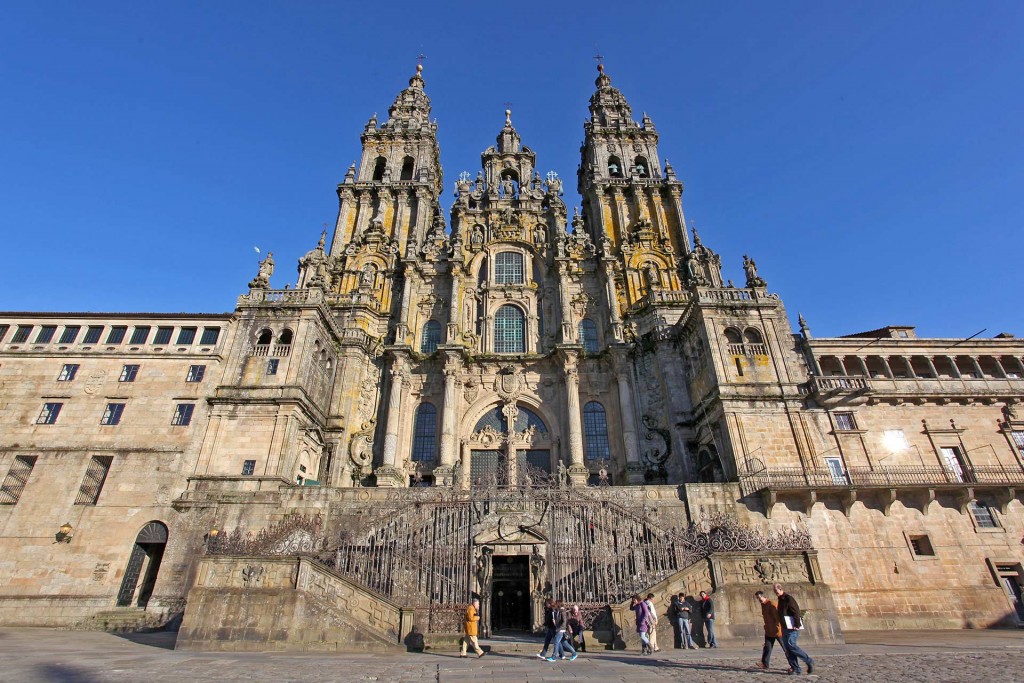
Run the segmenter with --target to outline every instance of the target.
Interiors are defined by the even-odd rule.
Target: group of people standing
[[[570,607],[565,605],[562,600],[545,599],[544,613],[545,641],[542,649],[536,657],[552,662],[561,659],[576,660],[579,651],[586,651],[586,645],[583,633],[583,619],[578,606],[574,605]],[[550,656],[547,654],[548,648],[553,643],[554,647]]]

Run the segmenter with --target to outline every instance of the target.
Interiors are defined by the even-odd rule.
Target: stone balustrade
[[[776,468],[767,469],[741,477],[741,490],[744,496],[766,490],[788,490],[894,488],[921,488],[944,487],[959,488],[975,486],[990,487],[1010,487],[1024,485],[1024,469],[996,466],[979,466],[965,469],[962,473],[940,467],[892,467],[884,468],[850,467],[841,475],[826,469]]]

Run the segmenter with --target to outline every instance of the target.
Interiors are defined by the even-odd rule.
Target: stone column
[[[397,345],[404,345],[408,343],[409,333],[408,322],[409,312],[411,308],[411,301],[410,303],[412,285],[411,276],[415,270],[407,264],[403,264],[403,289],[399,321],[395,329],[395,334],[394,343]]]
[[[354,238],[362,234],[370,219],[370,207],[372,206],[371,195],[369,191],[364,190],[359,193],[358,200],[358,204],[356,220],[356,226],[353,235]]]
[[[883,368],[888,378],[893,379],[895,376],[890,364],[888,357],[884,356],[878,356],[882,363]]]
[[[925,359],[930,372],[931,372],[933,377],[937,379],[940,376],[930,356],[924,356]]]
[[[639,445],[637,437],[634,405],[632,395],[632,388],[629,375],[629,368],[624,365],[628,360],[624,357],[620,357],[616,370],[624,447],[626,462],[625,466],[627,479],[627,483],[631,485],[639,485],[644,483],[644,469],[640,461]]]
[[[618,221],[618,231],[620,236],[620,240],[624,242],[627,229],[627,219],[626,210],[622,189],[618,187],[612,187],[612,203],[613,211]]]
[[[976,378],[980,379],[984,377],[984,374],[978,361],[978,357],[974,356],[968,356],[973,366],[974,370],[976,374]]]
[[[679,235],[681,236],[684,255],[691,251],[690,243],[684,214],[681,205],[681,188],[673,186],[669,188],[669,195],[679,228]],[[671,230],[667,230],[668,234],[671,234]]]
[[[567,344],[571,344],[575,342],[575,338],[569,298],[568,267],[565,261],[558,262],[559,288],[559,292],[561,316],[561,338],[563,343]]]
[[[447,325],[447,333],[443,343],[446,344],[454,344],[458,342],[459,338],[459,327],[458,322],[460,309],[461,280],[460,273],[461,267],[455,263],[451,263],[451,276],[452,280]]]
[[[352,210],[352,205],[354,198],[353,191],[349,188],[343,188],[338,191],[339,197],[339,211],[337,220],[329,251],[330,255],[335,256],[342,252],[351,239],[352,235],[347,232],[346,226],[349,214]]]
[[[394,357],[391,370],[392,378],[390,390],[383,451],[382,464],[377,470],[377,485],[384,487],[406,486],[408,482],[404,469],[398,466],[397,452],[399,423],[402,403],[403,384],[407,375],[403,360],[399,357]]]
[[[868,367],[864,358],[860,356],[855,356],[859,364],[864,377],[869,379],[870,373]]]
[[[449,357],[444,370],[445,381],[439,461],[439,467],[435,469],[435,481],[439,484],[450,486],[454,476],[453,466],[456,458],[455,425],[457,418],[456,404],[457,400],[457,380],[458,370],[454,363],[453,358]]]
[[[1007,374],[1006,370],[1002,363],[1000,358],[997,356],[993,356],[993,360],[996,366],[999,371],[1002,378],[1006,378]]]
[[[583,435],[579,391],[579,379],[576,352],[565,352],[565,361],[564,365],[566,388],[567,414],[569,433],[569,455],[570,464],[567,470],[570,481],[573,485],[585,485],[588,475],[588,470],[583,463],[584,455]]]
[[[619,342],[623,341],[623,328],[618,300],[616,294],[614,281],[613,258],[602,259],[602,264],[606,288],[606,295],[608,299],[608,307],[613,339]]]
[[[950,365],[952,373],[952,377],[960,379],[962,375],[956,363],[956,360],[954,356],[944,356]]]

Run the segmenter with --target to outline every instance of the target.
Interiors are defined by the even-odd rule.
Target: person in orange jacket
[[[478,626],[480,619],[479,614],[480,600],[475,598],[467,608],[465,615],[464,628],[464,637],[461,644],[461,652],[460,656],[463,658],[467,657],[467,650],[468,644],[472,646],[478,657],[482,657],[485,653],[480,647],[478,641]]]

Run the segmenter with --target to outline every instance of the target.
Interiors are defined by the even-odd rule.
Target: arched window
[[[385,157],[379,155],[375,162],[372,180],[375,181],[382,181],[387,167],[387,161]]]
[[[282,345],[291,345],[293,338],[293,334],[292,330],[286,328],[280,333],[277,344]]]
[[[741,344],[743,340],[739,331],[735,328],[728,328],[724,330],[724,335],[728,344]]]
[[[587,460],[608,460],[610,455],[606,414],[604,408],[600,403],[592,401],[585,405],[583,411],[584,433],[584,452]]]
[[[613,155],[609,158],[608,165],[608,170],[609,176],[617,178],[623,178],[622,164],[619,158]]]
[[[494,321],[494,352],[499,353],[525,353],[525,321],[523,312],[517,307],[513,305],[505,305],[497,310]]]
[[[763,343],[763,338],[760,332],[755,328],[747,328],[744,332],[744,339],[747,344],[759,344]]]
[[[264,329],[260,331],[257,340],[257,345],[261,345],[263,346],[271,344],[273,340],[273,332],[269,329]]]
[[[634,162],[634,167],[635,165],[637,175],[642,178],[646,178],[650,177],[650,166],[644,156],[637,156]]]
[[[437,412],[432,403],[421,403],[416,412],[414,427],[413,448],[411,456],[412,461],[430,462],[435,460],[437,436]]]
[[[409,181],[413,180],[414,160],[411,156],[406,156],[403,160],[400,176],[400,180],[405,181]]]
[[[518,252],[507,251],[498,253],[495,258],[495,281],[499,284],[522,284],[524,281],[524,272],[523,255]]]
[[[725,478],[720,459],[714,447],[705,446],[700,448],[697,459],[698,473],[698,481],[702,483],[717,483],[724,482]]]
[[[531,426],[536,428],[537,433],[546,434],[548,430],[546,425],[538,415],[528,408],[518,404],[515,422],[515,432],[521,432],[526,430]],[[481,417],[474,428],[474,432],[478,432],[489,426],[497,432],[508,432],[507,421],[501,406],[495,406]]]
[[[421,345],[420,352],[426,354],[433,353],[437,348],[441,341],[442,327],[439,321],[431,320],[424,325],[421,340]]]
[[[579,340],[583,347],[586,353],[598,353],[598,347],[597,328],[595,322],[590,319],[582,319],[579,324]]]

